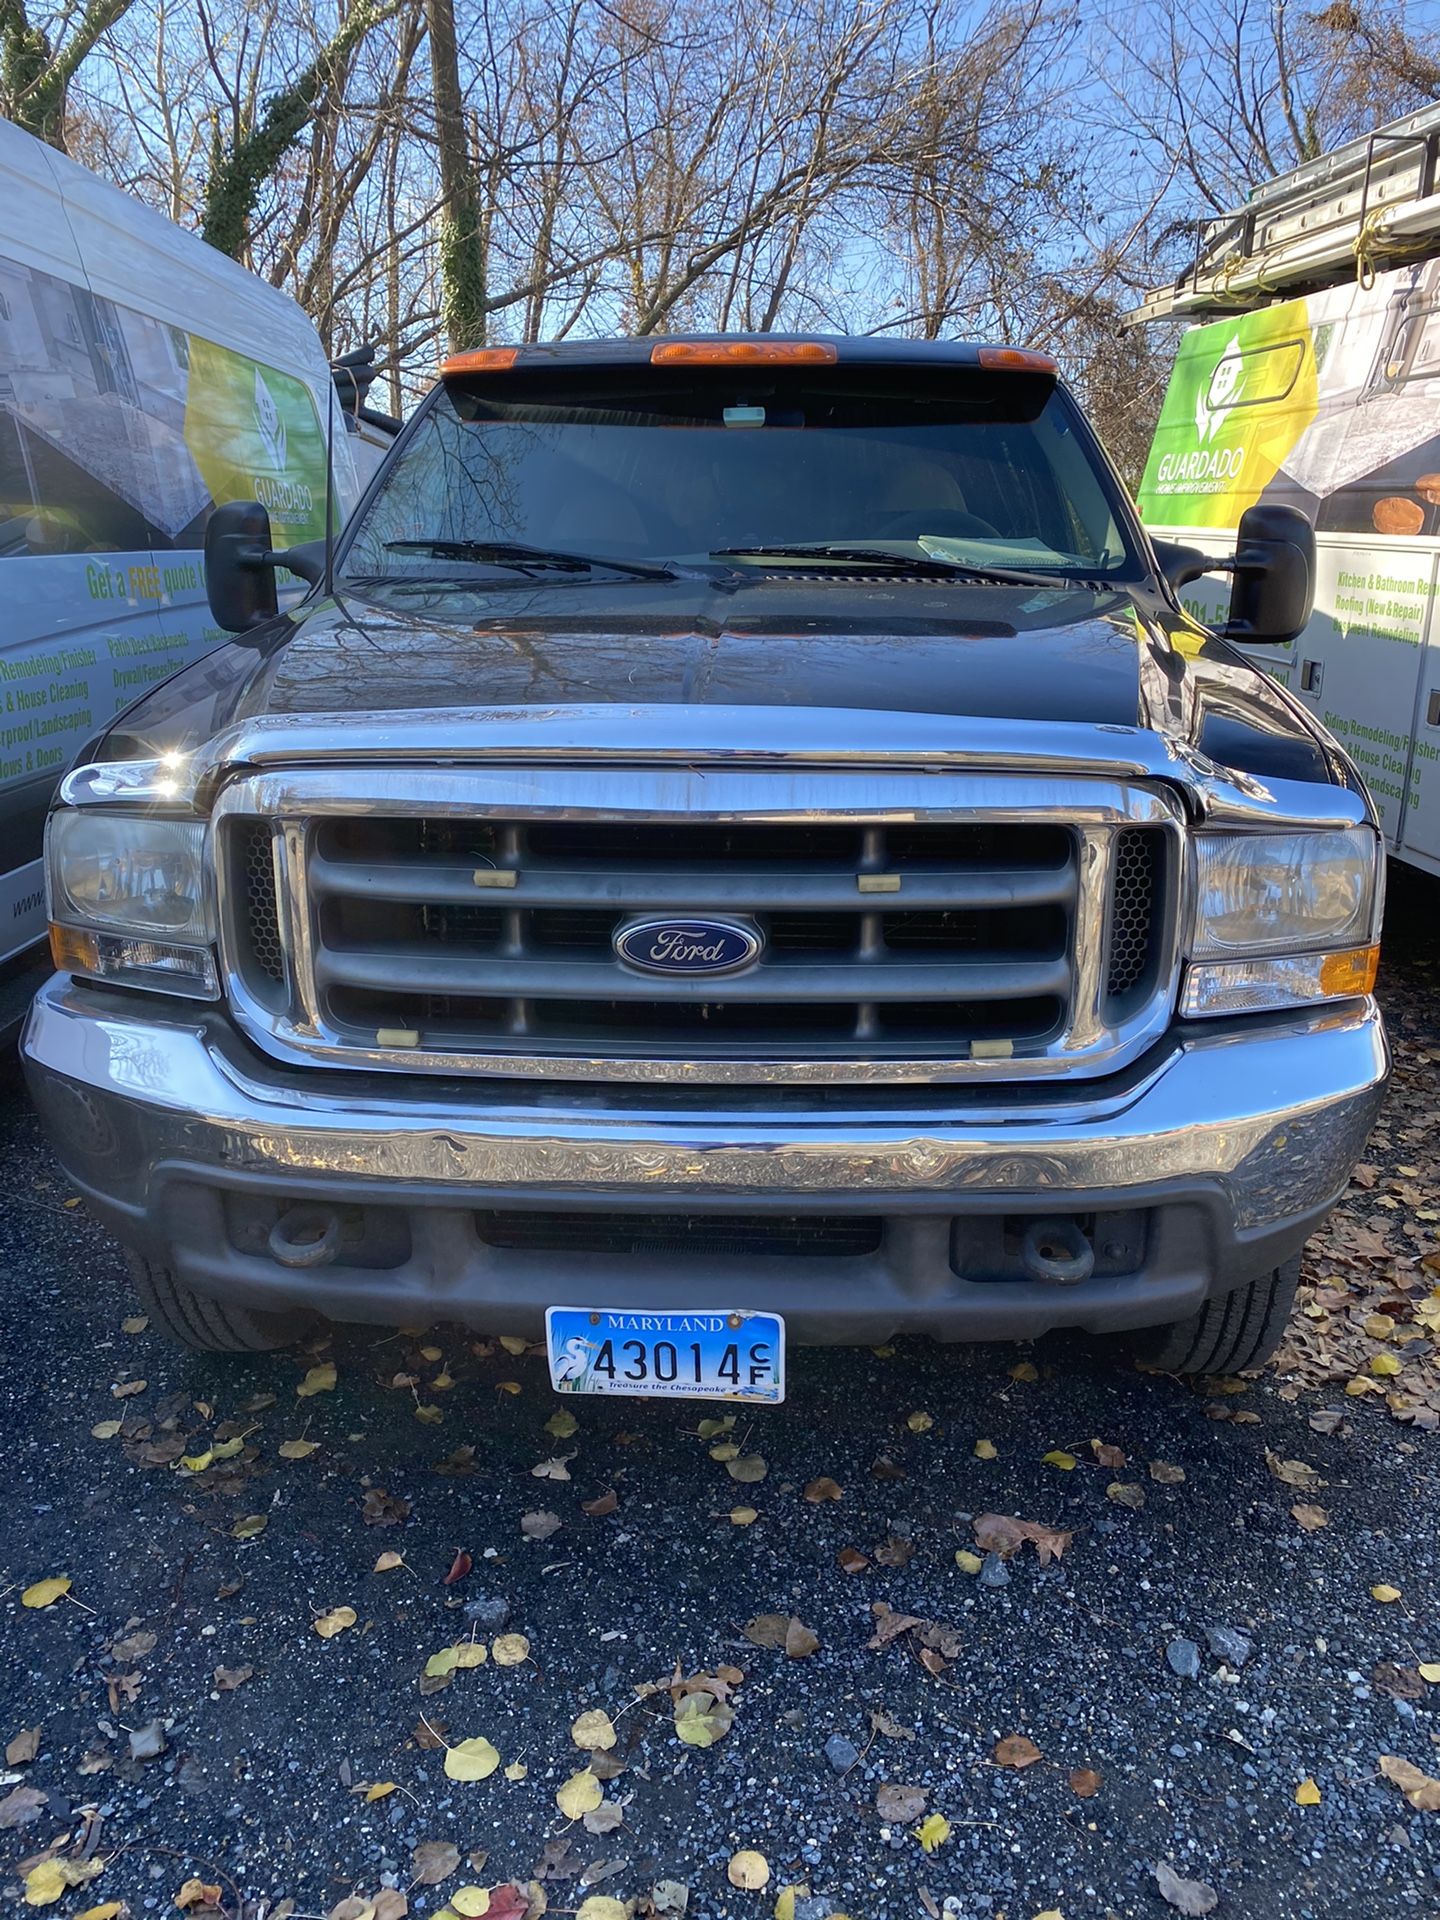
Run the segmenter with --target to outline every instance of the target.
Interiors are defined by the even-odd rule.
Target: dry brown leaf
[[[835,1480],[827,1476],[821,1476],[808,1483],[804,1490],[803,1497],[807,1503],[816,1504],[839,1501],[843,1496],[843,1491]]]
[[[1301,1491],[1313,1491],[1325,1486],[1326,1482],[1314,1468],[1307,1463],[1296,1459],[1283,1459],[1271,1450],[1266,1448],[1265,1459],[1270,1473],[1278,1480]]]
[[[618,1493],[612,1488],[595,1498],[581,1503],[581,1511],[591,1517],[605,1517],[614,1513],[619,1506]]]
[[[1296,1503],[1289,1511],[1303,1531],[1310,1532],[1317,1531],[1329,1525],[1330,1515],[1326,1509],[1318,1505],[1307,1503]]]
[[[923,1816],[929,1793],[928,1788],[897,1784],[885,1783],[878,1788],[875,1803],[877,1815],[888,1822],[907,1825]]]
[[[977,1516],[973,1524],[977,1545],[986,1551],[993,1551],[1002,1559],[1009,1559],[1028,1541],[1034,1545],[1041,1565],[1046,1565],[1052,1558],[1058,1561],[1074,1539],[1073,1532],[1061,1530],[999,1514],[988,1513]]]
[[[450,1842],[426,1841],[418,1844],[412,1851],[412,1872],[416,1881],[423,1886],[436,1886],[458,1868],[460,1860],[459,1849]]]
[[[38,1723],[32,1727],[23,1729],[9,1740],[5,1749],[5,1759],[9,1765],[22,1765],[34,1760],[39,1752],[43,1723]]]
[[[792,1617],[788,1623],[783,1643],[785,1654],[792,1659],[807,1658],[818,1650],[820,1643],[818,1635],[796,1617]]]
[[[1039,1749],[1027,1736],[1012,1735],[1001,1739],[994,1748],[992,1757],[999,1766],[1016,1770],[1023,1770],[1039,1762],[1043,1757]]]
[[[1127,1455],[1117,1446],[1103,1442],[1097,1438],[1091,1438],[1090,1445],[1093,1456],[1098,1464],[1112,1471],[1122,1471],[1127,1463]]]
[[[1102,1775],[1091,1769],[1076,1769],[1069,1774],[1069,1785],[1076,1796],[1083,1799],[1093,1797],[1098,1791],[1102,1783]]]
[[[1440,1811],[1440,1781],[1428,1775],[1406,1759],[1391,1755],[1381,1755],[1377,1763],[1383,1776],[1401,1789],[1407,1802],[1414,1808],[1421,1811]]]
[[[837,1563],[842,1571],[852,1575],[864,1571],[870,1564],[866,1555],[852,1547],[846,1547],[841,1549],[837,1555]]]

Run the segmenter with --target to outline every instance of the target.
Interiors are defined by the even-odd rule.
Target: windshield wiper
[[[772,558],[851,563],[896,573],[987,584],[1053,588],[1057,587],[1094,592],[1124,591],[1120,583],[1056,573],[984,566],[973,566],[935,556],[917,557],[876,547],[828,544],[747,546],[712,550],[710,558]]]
[[[526,570],[532,568],[585,574],[597,569],[609,569],[637,579],[671,581],[679,577],[675,569],[667,565],[642,563],[616,558],[578,554],[520,543],[437,539],[396,539],[384,543],[387,551],[421,551],[439,558],[474,562]]]

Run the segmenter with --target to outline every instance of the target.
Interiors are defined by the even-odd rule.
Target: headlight
[[[217,991],[213,954],[214,920],[206,860],[206,822],[162,816],[128,816],[87,808],[57,810],[46,825],[47,881],[55,963],[63,969],[130,984],[211,998]]]
[[[1195,905],[1181,1013],[1193,1017],[1285,1007],[1367,993],[1374,984],[1382,893],[1382,857],[1378,835],[1368,827],[1267,834],[1201,834],[1197,836]]]
[[[1330,950],[1368,942],[1373,935],[1378,851],[1377,835],[1369,828],[1273,834],[1197,835],[1197,885],[1192,957],[1222,958],[1256,954]]]

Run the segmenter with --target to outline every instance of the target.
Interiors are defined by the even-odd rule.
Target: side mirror
[[[1310,619],[1315,591],[1316,556],[1314,531],[1305,515],[1295,507],[1260,501],[1248,508],[1240,519],[1229,618],[1220,631],[1224,638],[1244,644],[1285,643],[1297,637]]]
[[[1173,591],[1194,580],[1224,567],[1224,560],[1193,547],[1176,542],[1154,539],[1152,545],[1162,576]]]
[[[215,621],[229,632],[242,633],[275,617],[279,608],[268,511],[260,502],[241,500],[216,507],[206,528],[204,555],[207,598]]]

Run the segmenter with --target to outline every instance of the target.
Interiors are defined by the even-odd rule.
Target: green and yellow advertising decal
[[[1232,528],[1243,511],[1262,496],[1317,414],[1317,372],[1312,334],[1304,301],[1294,301],[1199,327],[1184,335],[1138,494],[1142,516],[1148,524]]]
[[[190,335],[184,438],[211,498],[217,503],[241,499],[258,499],[269,511],[274,543],[279,548],[323,537],[326,488],[326,450],[312,394],[300,380],[253,361],[198,336]]]

